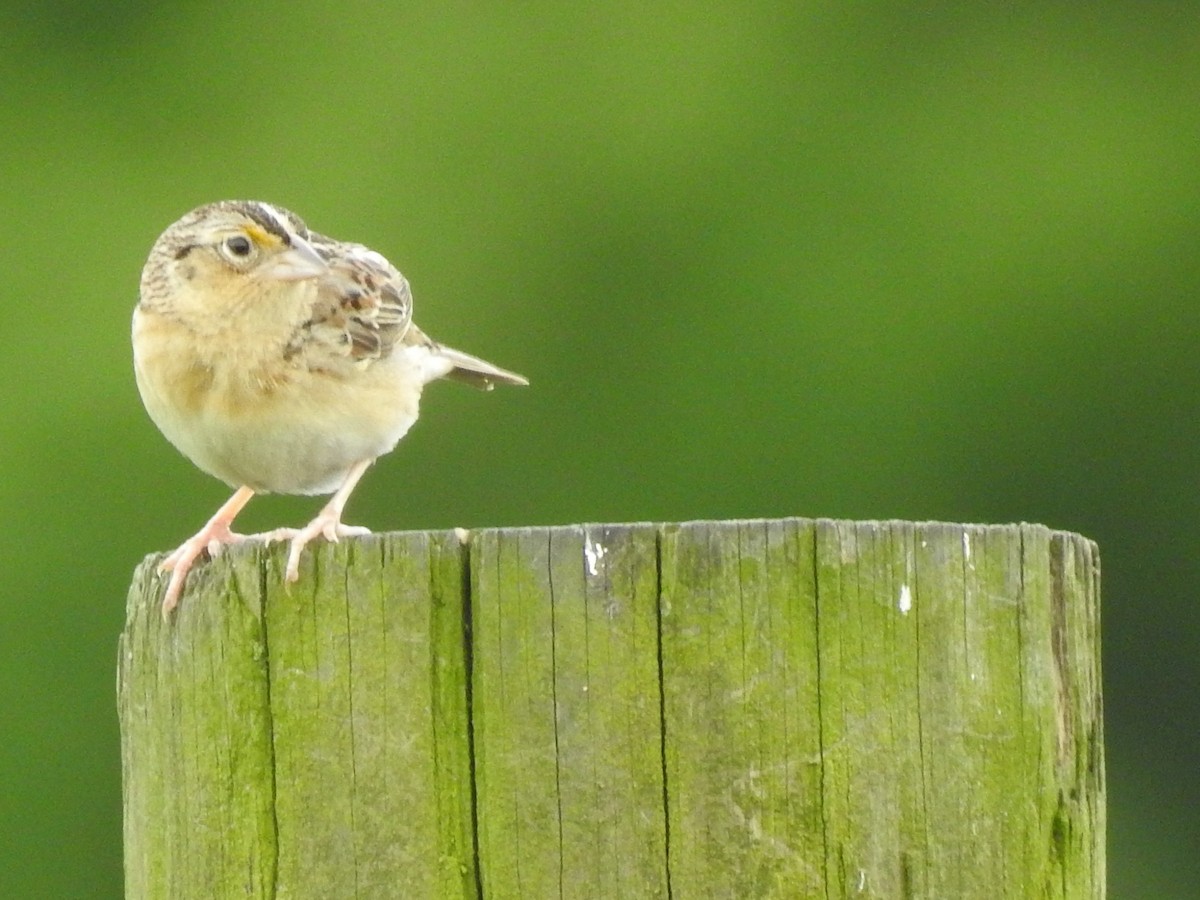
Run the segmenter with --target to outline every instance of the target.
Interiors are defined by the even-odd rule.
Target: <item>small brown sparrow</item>
[[[238,489],[205,526],[166,558],[160,569],[172,572],[163,602],[164,616],[177,604],[189,569],[202,553],[217,554],[222,545],[247,538],[230,531],[234,518],[256,492],[334,496],[304,529],[282,529],[253,537],[291,540],[285,577],[295,582],[302,549],[319,534],[332,541],[368,530],[342,524],[341,515],[353,489],[373,460],[392,450],[417,419],[420,395],[427,382],[445,377],[490,390],[495,383],[527,385],[526,378],[429,339],[412,320],[412,298],[407,280],[382,255],[362,245],[337,241],[309,231],[299,216],[263,202],[225,201],[196,208],[169,227],[157,240],[144,267],[132,331],[136,381],[148,414],[170,442],[201,469]]]

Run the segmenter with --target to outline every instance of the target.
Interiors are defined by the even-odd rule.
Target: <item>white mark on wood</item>
[[[460,545],[465,545],[469,544],[471,535],[469,530],[459,527],[455,527],[454,532],[457,540],[459,541]]]
[[[964,531],[963,536],[963,546],[964,558],[966,562],[970,562],[971,556],[971,544],[970,533]]]
[[[598,542],[593,542],[590,536],[585,536],[584,554],[586,559],[587,567],[589,575],[593,576],[597,575],[598,571],[597,565],[603,558],[607,550]]]
[[[863,893],[866,886],[866,875],[865,870],[861,869],[859,871],[859,877],[857,887],[857,893]]]
[[[910,587],[906,584],[902,584],[899,595],[898,606],[900,612],[905,615],[912,609],[912,597]]]

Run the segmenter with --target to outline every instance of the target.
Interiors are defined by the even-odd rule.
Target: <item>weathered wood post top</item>
[[[283,548],[246,543],[193,570],[177,613],[164,623],[159,611],[163,583],[152,556],[135,573],[118,655],[127,897],[666,898],[1098,898],[1104,896],[1105,789],[1099,643],[1099,559],[1093,542],[1043,527],[784,519],[673,524],[596,525],[383,534],[310,548],[296,585],[282,583]]]

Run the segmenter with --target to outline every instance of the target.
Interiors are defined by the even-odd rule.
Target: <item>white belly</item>
[[[354,464],[390,452],[416,420],[423,380],[402,353],[347,378],[338,375],[312,373],[265,388],[230,381],[220,372],[182,371],[161,356],[153,361],[135,358],[136,379],[148,413],[170,442],[201,469],[235,487],[246,485],[256,491],[295,494],[321,494],[334,492]]]

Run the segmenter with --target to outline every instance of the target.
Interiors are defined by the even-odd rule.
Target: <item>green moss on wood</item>
[[[1039,526],[985,526],[786,519],[660,525],[599,525],[478,531],[466,545],[452,532],[389,534],[314,548],[296,585],[281,584],[282,549],[245,545],[194,571],[177,615],[163,623],[153,557],[135,573],[120,650],[118,687],[123,749],[127,893],[128,897],[688,897],[1102,897],[1104,892],[1104,769],[1099,657],[1099,563],[1093,543]]]

